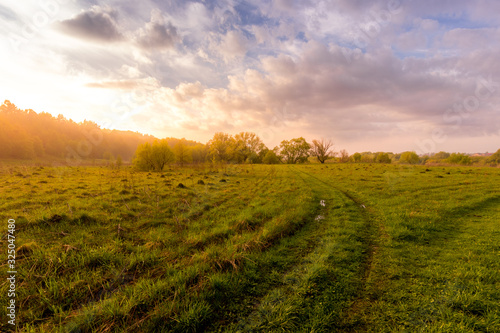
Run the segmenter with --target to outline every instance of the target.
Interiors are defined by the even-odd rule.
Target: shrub
[[[452,153],[446,160],[447,163],[465,165],[471,165],[472,163],[470,156],[460,153]]]
[[[270,150],[266,153],[266,154],[263,159],[263,163],[266,164],[278,164],[279,162],[279,160],[277,156],[274,151]]]
[[[162,171],[165,165],[173,161],[174,159],[174,154],[169,147],[167,141],[163,140],[159,140],[161,141],[156,141],[152,144],[148,143],[140,144],[136,152],[136,155],[133,161],[134,166],[139,170],[144,171]]]
[[[389,164],[392,162],[391,158],[390,158],[388,153],[384,153],[380,152],[375,155],[375,162],[378,163],[382,163]]]
[[[418,164],[420,161],[420,159],[416,152],[412,151],[402,152],[400,159],[399,158],[400,163],[405,164]]]
[[[489,157],[487,161],[492,165],[499,165],[500,163],[500,149],[494,153],[494,154]]]

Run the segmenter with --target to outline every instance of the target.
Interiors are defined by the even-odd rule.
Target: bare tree
[[[322,138],[321,140],[313,140],[312,142],[313,144],[311,150],[312,155],[317,157],[318,161],[321,163],[323,163],[328,159],[334,156],[334,152],[331,150],[333,147],[333,142],[330,140],[326,140]]]
[[[340,161],[341,163],[345,163],[349,161],[349,156],[348,152],[344,149],[343,148],[340,152]]]

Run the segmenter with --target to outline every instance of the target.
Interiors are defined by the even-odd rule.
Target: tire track
[[[320,332],[339,331],[349,331],[353,315],[361,311],[366,288],[366,281],[371,271],[373,257],[376,252],[373,237],[375,227],[369,212],[363,202],[348,192],[338,188],[312,174],[303,171],[295,167],[289,166],[289,170],[304,182],[312,192],[317,207],[302,228],[293,237],[307,239],[313,245],[306,251],[302,252],[297,264],[282,273],[282,283],[260,298],[253,311],[247,318],[239,322],[235,331],[242,332],[265,332],[278,330],[291,331],[299,331],[303,330]],[[345,276],[358,276],[356,281]],[[349,315],[347,320],[345,315],[346,311]]]
[[[306,282],[308,277],[306,273],[310,275],[311,267],[317,264],[314,260],[325,255],[327,244],[322,237],[326,228],[323,221],[325,213],[328,208],[325,202],[330,202],[336,198],[318,195],[318,191],[314,189],[304,176],[292,169],[288,169],[294,174],[307,186],[314,196],[314,200],[317,204],[314,211],[298,229],[288,236],[288,240],[305,240],[309,245],[301,251],[296,264],[281,273],[281,283],[275,287],[268,291],[268,293],[259,297],[252,312],[226,331],[231,332],[265,332],[278,330],[283,331],[300,331],[299,327],[294,324],[297,319],[293,313],[294,312],[286,313],[284,320],[277,324],[277,321],[273,324],[269,317],[270,313],[276,312],[283,316],[282,309],[290,304],[290,297],[295,294],[302,284]],[[322,232],[318,233],[319,228]],[[292,248],[296,245],[290,245]]]
[[[355,203],[364,220],[366,227],[363,236],[367,246],[367,254],[362,266],[361,279],[362,287],[357,298],[351,304],[347,313],[347,317],[339,331],[347,332],[364,331],[368,329],[367,324],[360,318],[364,312],[369,311],[370,305],[370,296],[375,290],[380,288],[382,281],[373,277],[375,269],[375,259],[382,245],[389,237],[381,221],[381,216],[376,210],[376,208],[370,206],[346,190],[340,188],[312,174],[296,168],[295,172],[299,172],[334,190],[339,192],[350,201]]]

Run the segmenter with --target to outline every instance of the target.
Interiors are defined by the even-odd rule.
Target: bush
[[[492,155],[487,160],[490,164],[495,166],[500,164],[500,149],[499,149]]]
[[[470,156],[460,153],[452,153],[446,160],[447,163],[454,164],[467,165],[471,165],[472,163]]]
[[[134,166],[139,170],[144,171],[162,171],[165,165],[174,161],[174,154],[169,147],[168,143],[164,139],[159,141],[155,141],[152,145],[149,143],[140,144],[136,152],[136,155],[133,161]]]
[[[450,153],[444,152],[445,151],[441,151],[431,156],[435,160],[444,160],[450,157]]]
[[[382,163],[389,164],[392,162],[391,158],[390,158],[388,153],[384,153],[380,152],[375,155],[375,162],[378,163]]]
[[[279,160],[277,156],[274,152],[275,151],[269,150],[264,157],[262,162],[265,164],[278,164],[279,162]]]
[[[412,151],[402,152],[400,159],[399,158],[400,163],[405,164],[418,164],[420,161],[420,159],[416,152]]]
[[[355,161],[356,163],[361,161],[362,155],[360,153],[356,152],[356,153],[351,156],[351,157],[354,163]]]

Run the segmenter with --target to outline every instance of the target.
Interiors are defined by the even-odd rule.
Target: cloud
[[[446,32],[443,37],[443,45],[447,47],[461,49],[466,51],[469,50],[474,50],[486,48],[493,48],[498,49],[498,45],[489,42],[493,40],[499,40],[500,36],[500,28],[483,28],[473,29],[457,28]]]
[[[435,21],[437,20],[427,19],[419,19],[421,18],[417,19],[417,22],[424,31],[436,31],[439,27],[439,22]]]
[[[406,51],[413,51],[425,49],[427,46],[428,41],[425,35],[420,31],[412,30],[401,34],[398,36],[396,44],[399,50]]]
[[[115,81],[93,82],[85,84],[86,87],[93,88],[118,89],[122,89],[129,90],[136,88],[139,84],[135,81],[131,80],[118,80],[116,81]]]
[[[221,41],[218,47],[219,51],[223,56],[226,61],[232,60],[236,57],[243,57],[246,53],[248,49],[249,41],[240,31],[232,30],[227,32],[225,36],[223,36]]]
[[[417,58],[399,59],[389,50],[381,50],[373,54],[364,54],[351,66],[346,65],[341,49],[335,46],[328,47],[318,42],[312,41],[305,44],[303,51],[298,58],[282,55],[262,57],[260,70],[248,69],[243,74],[229,75],[226,88],[214,88],[204,87],[199,84],[182,84],[174,88],[160,89],[164,105],[170,105],[186,117],[178,126],[187,126],[186,130],[196,128],[205,131],[224,129],[218,127],[230,125],[225,131],[253,130],[258,133],[266,130],[276,132],[275,139],[282,138],[279,133],[294,133],[295,129],[300,129],[305,137],[328,136],[334,133],[336,138],[345,142],[381,138],[385,138],[389,135],[404,135],[422,133],[434,128],[450,129],[451,125],[442,119],[445,113],[457,99],[463,102],[466,97],[474,95],[477,76],[466,76],[476,61],[472,58]],[[490,126],[484,126],[483,115],[500,121],[499,116],[490,111],[487,103],[481,103],[474,115],[462,119],[461,128],[477,135],[486,130],[493,131],[497,122],[490,122]],[[462,132],[450,131],[449,137],[461,136]],[[492,97],[489,103],[498,103],[498,97]],[[462,71],[453,72],[461,63],[463,67]],[[486,61],[490,64],[494,63],[493,58]],[[406,144],[413,142],[409,138]],[[271,140],[271,144],[279,143]]]
[[[116,21],[117,13],[115,10],[105,7],[94,6],[89,10],[81,13],[70,19],[59,22],[59,28],[66,33],[80,38],[103,42],[113,42],[122,40],[124,37],[117,27]]]
[[[0,5],[0,17],[10,21],[15,21],[19,20],[19,18],[17,14],[9,8]]]
[[[487,100],[482,100],[475,111],[461,117],[460,131],[453,130],[455,123],[444,117],[448,109],[474,95],[478,78],[492,76],[493,81],[500,82],[500,68],[497,64],[499,46],[492,42],[500,38],[500,21],[495,15],[500,4],[492,0],[454,1],[330,0],[326,1],[292,0],[149,1],[145,2],[113,1],[113,7],[93,6],[95,0],[84,0],[61,8],[58,29],[81,39],[101,42],[96,45],[54,34],[52,29],[41,29],[21,57],[4,56],[7,72],[10,60],[43,68],[37,76],[37,82],[68,80],[63,86],[84,88],[67,99],[73,101],[88,95],[90,87],[101,98],[99,112],[114,112],[111,101],[121,95],[124,99],[138,91],[148,96],[146,103],[140,105],[141,112],[132,119],[139,130],[161,136],[177,136],[207,141],[216,130],[233,133],[243,130],[253,131],[268,138],[269,146],[296,135],[308,138],[329,137],[345,143],[356,142],[359,147],[378,140],[398,149],[411,149],[415,137],[428,135],[435,128],[445,130],[451,141],[463,137],[476,137],[485,133],[498,133],[500,88]],[[0,7],[3,26],[14,27],[13,13],[26,15],[14,31],[21,31],[23,22],[29,23],[29,13],[22,10],[11,6],[12,12]],[[19,66],[24,77],[30,77],[33,67]],[[38,7],[32,6],[32,12],[40,11]]]
[[[170,22],[167,23],[159,10],[153,10],[151,14],[151,21],[146,24],[145,28],[141,28],[138,33],[138,42],[141,47],[145,49],[159,49],[172,48],[178,40],[180,40],[177,30]]]

